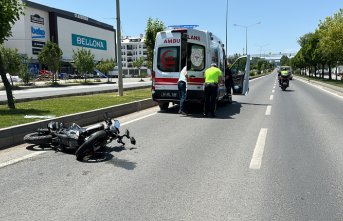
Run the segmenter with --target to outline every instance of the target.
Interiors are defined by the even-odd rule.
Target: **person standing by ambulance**
[[[187,81],[187,66],[186,66],[181,70],[178,81],[178,86],[180,101],[179,109],[178,113],[183,115],[187,115],[184,110],[184,104],[186,99]]]
[[[207,69],[204,74],[205,80],[205,89],[204,94],[205,98],[204,107],[204,112],[202,116],[207,117],[209,112],[210,112],[212,117],[215,117],[216,99],[217,101],[218,91],[218,84],[221,79],[222,75],[221,69],[217,68],[217,64],[213,63],[212,63],[210,68]]]

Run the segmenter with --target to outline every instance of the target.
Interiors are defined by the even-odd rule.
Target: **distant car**
[[[47,75],[52,76],[53,74],[51,71],[47,70],[40,70],[39,73],[41,75]]]
[[[15,82],[21,82],[22,80],[19,76],[15,76],[11,75],[8,73],[7,72],[6,76],[9,82],[12,82],[10,81]]]
[[[279,68],[280,71],[285,70],[287,70],[290,76],[289,79],[292,80],[293,80],[293,72],[291,67],[289,66],[280,66],[280,70]]]
[[[109,71],[108,75],[109,77],[118,78],[119,74],[118,68],[116,65],[112,71]]]

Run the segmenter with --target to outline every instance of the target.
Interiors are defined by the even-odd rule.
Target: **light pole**
[[[118,45],[117,52],[117,58],[118,74],[118,92],[119,96],[123,96],[123,87],[122,70],[122,66],[121,49],[121,37],[120,20],[120,11],[119,0],[116,0],[116,6],[117,24],[117,47]]]
[[[244,25],[234,24],[234,26],[242,27],[245,28],[246,32],[246,48],[245,52],[247,53],[245,53],[247,56],[248,52],[248,38],[247,40],[248,32],[248,27],[250,27],[256,25],[261,24],[261,22],[259,22],[246,26]]]
[[[226,58],[227,58],[228,51],[227,50],[227,32],[228,26],[227,28],[228,20],[228,0],[226,2],[226,44],[225,42],[226,50],[225,48]]]

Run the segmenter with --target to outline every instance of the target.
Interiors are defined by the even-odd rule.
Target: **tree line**
[[[311,76],[319,77],[324,78],[325,73],[324,69],[328,69],[328,74],[330,81],[332,78],[333,68],[336,68],[336,78],[337,80],[337,66],[343,64],[343,9],[341,9],[332,16],[326,17],[325,20],[319,22],[319,24],[315,31],[306,34],[302,36],[298,39],[298,44],[302,47],[295,56],[290,62],[293,68],[300,69],[300,73],[306,74],[307,73]]]

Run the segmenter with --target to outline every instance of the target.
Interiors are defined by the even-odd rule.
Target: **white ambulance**
[[[170,103],[179,103],[179,96],[177,84],[180,72],[184,66],[187,66],[188,77],[186,102],[191,102],[204,103],[204,73],[206,69],[210,67],[212,63],[216,63],[218,68],[222,71],[223,75],[222,80],[219,84],[218,90],[218,100],[222,100],[225,96],[224,74],[226,66],[224,44],[214,35],[207,30],[187,29],[178,29],[162,31],[157,34],[155,44],[153,61],[152,82],[152,97],[154,101],[158,102],[161,110],[166,110]],[[231,70],[234,82],[233,94],[239,94],[244,95],[248,92],[249,86],[250,59],[246,57],[242,57],[232,65]]]

